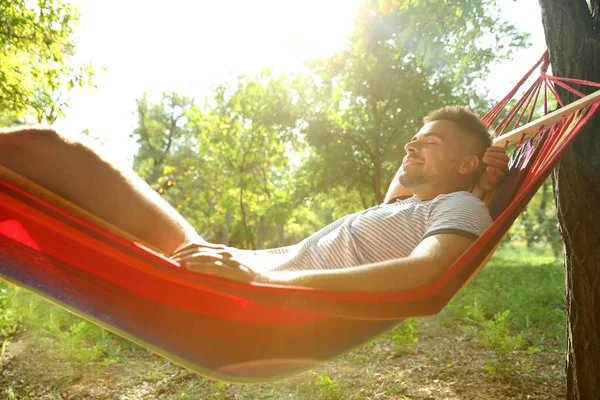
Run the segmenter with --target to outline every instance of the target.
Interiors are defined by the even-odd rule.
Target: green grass
[[[416,319],[410,318],[397,325],[389,331],[387,335],[390,336],[395,347],[394,351],[398,353],[405,353],[410,351],[418,342],[417,334],[419,327],[419,321]]]
[[[562,261],[555,261],[550,248],[541,246],[533,249],[528,249],[523,245],[513,243],[501,247],[476,279],[454,298],[442,313],[443,317],[452,321],[461,320],[468,323],[475,309],[479,309],[487,319],[510,309],[509,329],[529,332],[531,337],[541,335],[550,339],[563,340],[565,327],[564,290],[564,274]]]
[[[441,314],[442,319],[446,325],[456,325],[465,333],[477,339],[480,344],[490,352],[484,371],[491,375],[501,379],[513,378],[518,375],[531,373],[531,364],[528,356],[535,354],[550,341],[554,347],[565,351],[564,271],[562,262],[555,259],[549,246],[542,246],[531,248],[519,243],[508,243],[499,249],[486,267],[474,281],[455,297]]]
[[[84,364],[93,361],[101,361],[101,366],[106,366],[116,363],[119,351],[123,348],[129,348],[133,346],[128,342],[99,327],[87,322],[68,312],[54,306],[27,292],[13,287],[4,283],[0,283],[0,332],[5,341],[8,336],[26,331],[37,339],[39,345],[52,348],[55,354],[59,357],[77,364]]]
[[[17,291],[11,286],[3,282],[0,282],[0,339],[4,341],[9,337],[19,331],[21,326],[18,307],[15,307],[15,298]]]

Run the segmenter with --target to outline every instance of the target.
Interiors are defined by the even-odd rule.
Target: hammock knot
[[[550,64],[549,52],[547,48],[542,57],[542,63],[540,69],[540,73],[542,76],[546,76],[548,68]]]

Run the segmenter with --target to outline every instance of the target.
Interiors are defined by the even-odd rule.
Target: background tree
[[[169,200],[209,239],[243,247],[259,247],[296,242],[322,226],[341,216],[382,202],[384,193],[404,154],[403,145],[420,127],[423,114],[445,104],[466,104],[480,111],[486,110],[485,93],[476,91],[476,82],[483,79],[491,61],[508,57],[511,50],[524,45],[526,38],[509,25],[500,23],[496,2],[457,3],[416,1],[408,2],[367,0],[360,9],[346,47],[331,57],[310,62],[310,78],[274,77],[267,71],[255,77],[242,77],[235,82],[216,87],[205,104],[194,106],[172,94],[156,104],[149,104],[145,97],[138,101],[139,125],[134,135],[141,146],[135,161],[136,170]],[[496,41],[483,40],[492,35]]]
[[[5,125],[12,125],[21,123],[33,117],[36,122],[45,122],[52,123],[63,111],[68,104],[68,99],[65,92],[73,87],[89,85],[93,72],[91,65],[73,66],[71,62],[75,49],[74,32],[79,16],[77,10],[62,0],[53,0],[34,2],[23,0],[0,0],[0,124]]]
[[[214,96],[204,117],[198,127],[202,131],[207,132],[211,138],[211,146],[209,151],[219,155],[223,176],[233,182],[234,186],[222,200],[227,203],[226,209],[231,212],[235,203],[239,212],[241,232],[237,235],[245,247],[264,248],[268,229],[274,224],[281,227],[285,222],[290,208],[291,178],[291,168],[290,157],[293,153],[293,144],[298,133],[299,115],[296,104],[298,98],[292,81],[286,77],[272,75],[270,71],[266,70],[256,77],[241,77],[234,85],[221,85],[216,88]],[[256,241],[249,239],[256,236]]]
[[[212,227],[223,221],[217,219],[216,210],[219,198],[225,188],[218,172],[220,167],[212,161],[211,153],[201,154],[206,146],[206,140],[199,142],[202,137],[195,134],[192,120],[202,113],[191,99],[174,93],[163,93],[161,99],[156,102],[149,100],[146,94],[137,100],[137,109],[138,125],[132,135],[139,147],[134,159],[133,168],[146,182],[170,203],[177,208],[190,223],[208,239],[215,240],[216,233]]]
[[[173,94],[164,94],[160,103],[150,103],[145,96],[138,100],[138,127],[133,134],[140,146],[134,161],[134,167],[141,176],[171,203],[209,240],[250,248],[263,248],[269,239],[276,245],[284,245],[284,228],[292,209],[292,182],[294,149],[302,147],[297,143],[298,119],[296,84],[286,77],[274,77],[268,70],[255,77],[241,76],[236,82],[216,86],[207,102],[201,106],[194,106],[189,99]]]
[[[600,118],[596,116],[573,142],[553,174],[556,204],[565,250],[566,297],[567,315],[567,359],[566,364],[568,399],[600,399],[600,229],[600,216],[597,203],[600,196]],[[543,23],[553,71],[556,76],[582,79],[600,82],[600,0],[576,0],[572,1],[540,0]],[[568,102],[574,101],[573,96],[562,91],[561,95]],[[581,91],[589,93],[592,89],[580,87]]]
[[[512,225],[503,243],[508,243],[514,241],[524,241],[528,249],[532,249],[537,245],[549,246],[551,249],[556,260],[560,260],[562,248],[562,243],[558,229],[558,221],[556,217],[556,207],[552,199],[551,178],[545,181],[540,189],[534,196],[525,209]]]
[[[479,1],[475,2],[368,0],[363,3],[355,20],[355,29],[349,37],[347,47],[330,58],[311,62],[314,77],[307,138],[314,150],[306,166],[312,173],[317,191],[328,192],[337,186],[358,192],[363,208],[381,203],[388,185],[404,154],[403,145],[422,125],[422,117],[431,110],[447,104],[463,104],[481,112],[486,110],[485,94],[475,89],[486,75],[492,62],[509,57],[511,50],[525,45],[526,38],[511,25],[500,22],[500,10],[495,1]]]

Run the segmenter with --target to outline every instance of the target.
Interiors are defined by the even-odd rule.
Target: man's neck
[[[466,191],[470,188],[466,187],[460,187],[444,188],[440,186],[434,188],[429,185],[408,189],[416,196],[422,200],[431,200],[438,196],[443,194],[447,194],[460,191]]]

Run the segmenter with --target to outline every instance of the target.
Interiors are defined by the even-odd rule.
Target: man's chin
[[[419,185],[420,184],[419,180],[420,181],[419,177],[410,176],[405,174],[406,175],[402,175],[399,177],[399,181],[402,186],[406,188],[411,188]]]

